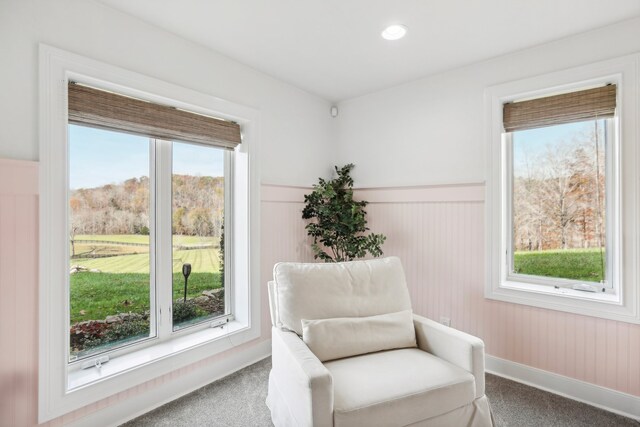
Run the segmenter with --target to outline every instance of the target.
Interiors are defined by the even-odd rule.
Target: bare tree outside
[[[546,128],[513,132],[513,178],[512,189],[514,269],[515,273],[556,277],[597,282],[604,280],[605,273],[606,227],[605,213],[606,163],[606,136],[604,119],[561,125]]]

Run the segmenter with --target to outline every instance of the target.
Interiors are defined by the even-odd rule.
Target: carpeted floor
[[[582,403],[493,375],[487,374],[486,379],[486,393],[490,402],[496,426],[514,426],[523,427],[527,426],[562,427],[586,426],[605,427],[623,427],[630,426],[639,427],[640,423],[634,420]]]
[[[268,409],[265,404],[268,376],[271,365],[270,357],[154,410],[125,424],[128,427],[148,426],[197,427],[209,426],[246,427],[272,426]],[[497,426],[537,427],[592,426],[603,427],[614,426],[619,427],[629,426],[640,427],[639,422],[584,404],[492,375],[487,375],[486,392],[490,401]]]

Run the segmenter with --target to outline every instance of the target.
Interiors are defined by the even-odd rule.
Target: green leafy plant
[[[175,301],[173,305],[172,315],[174,324],[193,319],[199,316],[200,312],[197,306],[193,300],[189,300],[185,301]]]
[[[319,258],[327,262],[342,262],[364,257],[368,253],[375,257],[381,256],[383,252],[381,246],[387,238],[381,234],[365,234],[369,229],[367,225],[365,208],[369,202],[353,200],[353,179],[349,174],[355,165],[349,164],[341,168],[335,167],[337,178],[326,180],[320,178],[318,184],[313,185],[314,191],[304,197],[306,205],[302,212],[302,219],[312,220],[306,226],[307,234],[313,238],[312,247],[315,259]]]
[[[141,319],[121,322],[112,324],[110,328],[108,328],[105,334],[105,341],[107,342],[118,341],[126,339],[135,339],[149,334],[149,320]]]

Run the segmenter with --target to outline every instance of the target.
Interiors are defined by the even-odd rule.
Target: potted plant
[[[381,246],[387,238],[382,234],[365,234],[369,229],[367,225],[365,208],[369,202],[353,200],[353,179],[349,174],[355,165],[349,164],[340,168],[335,165],[336,178],[328,180],[320,178],[318,184],[313,185],[313,191],[304,197],[306,205],[302,212],[302,219],[311,220],[306,226],[307,234],[313,238],[312,247],[315,259],[319,258],[327,262],[342,262],[364,257],[368,253],[375,257],[380,257],[383,253]]]

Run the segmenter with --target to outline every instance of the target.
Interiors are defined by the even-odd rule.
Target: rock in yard
[[[106,317],[105,322],[109,324],[110,323],[114,323],[119,322],[122,320],[120,316],[116,315],[110,315]]]
[[[70,268],[70,274],[73,274],[81,271],[85,271],[89,270],[85,267],[80,265],[75,265]]]
[[[219,293],[223,291],[223,288],[217,288],[219,289],[210,290],[206,290],[202,292],[202,295],[211,298],[217,297]]]

